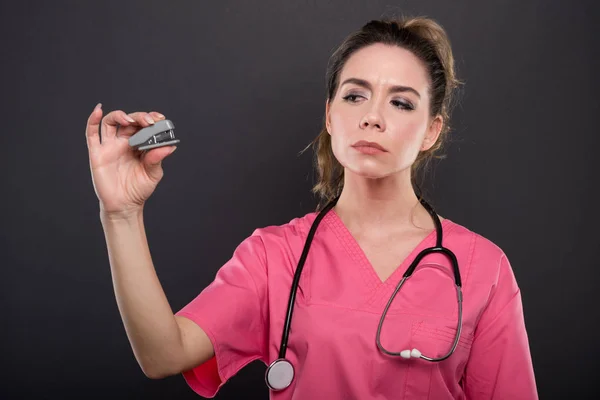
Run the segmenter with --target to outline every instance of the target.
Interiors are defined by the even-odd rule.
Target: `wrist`
[[[127,210],[117,211],[110,211],[104,210],[101,206],[100,213],[100,218],[103,223],[118,223],[123,222],[127,223],[137,221],[143,216],[143,207],[136,208]]]

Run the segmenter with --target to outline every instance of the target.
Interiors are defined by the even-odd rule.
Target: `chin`
[[[350,173],[364,178],[373,179],[380,179],[384,178],[393,174],[393,171],[386,169],[381,166],[365,165],[361,165],[359,166],[345,166],[345,173]]]

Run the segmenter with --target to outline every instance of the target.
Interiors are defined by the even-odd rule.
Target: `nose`
[[[385,131],[385,125],[383,119],[377,110],[371,110],[360,120],[360,126],[362,129],[366,129],[369,127],[373,127],[379,131]]]

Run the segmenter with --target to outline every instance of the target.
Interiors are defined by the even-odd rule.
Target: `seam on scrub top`
[[[311,297],[311,279],[312,270],[310,266],[305,264],[306,270],[303,270],[299,284],[299,288],[302,292],[304,296],[305,302],[308,305],[310,305]],[[303,250],[303,245],[308,237],[308,230],[304,230],[304,224],[298,224],[297,226],[301,244],[300,252],[298,258],[296,258],[294,252],[292,252],[293,261],[293,265],[297,266]],[[316,218],[316,213],[312,213],[315,217],[311,223],[312,224]],[[295,269],[292,272],[292,280],[295,273]],[[305,285],[301,285],[301,283],[305,283]]]
[[[226,381],[225,375],[226,370],[232,362],[226,357],[222,357],[224,352],[220,343],[210,326],[210,322],[206,321],[206,324],[204,324],[205,320],[203,316],[194,314],[190,312],[185,311],[178,314],[189,319],[195,322],[201,329],[205,331],[211,342],[214,348],[217,370],[218,375],[222,383]]]
[[[252,274],[246,268],[242,268],[242,271],[244,271],[249,275],[254,287],[255,296],[261,318],[261,325],[262,330],[259,345],[259,354],[258,358],[260,358],[263,352],[266,339],[266,352],[265,357],[269,357],[268,351],[269,339],[269,334],[270,330],[266,323],[266,315],[265,317],[260,297],[258,287]],[[265,260],[265,264],[260,260],[260,256],[256,257],[258,261],[264,269],[266,284],[265,282],[266,291],[264,300],[268,303],[269,301],[269,295],[268,266],[268,262],[266,248],[263,240],[260,235],[253,235],[259,239],[262,246],[263,255]],[[226,365],[228,366],[233,362],[231,361]],[[269,311],[270,307],[268,307]]]
[[[401,276],[406,271],[400,271],[399,269],[404,266],[409,266],[420,252],[416,250],[420,247],[422,249],[427,248],[429,243],[435,243],[436,240],[435,231],[432,231],[428,236],[416,246],[406,258],[402,264],[398,265],[397,270],[392,273],[391,277],[398,278],[393,281],[389,279],[383,283],[367,302],[370,306],[377,305],[381,305],[382,299],[388,299],[391,295],[402,278]],[[445,219],[442,223],[444,231],[444,237],[448,239],[448,234],[454,230],[455,226],[449,220]],[[394,314],[391,309],[387,312],[393,316]],[[400,274],[400,277],[395,276]]]
[[[419,325],[414,332],[423,332],[432,334],[447,338],[451,341],[453,341],[455,337],[456,333],[456,328],[444,327],[439,327],[434,324],[429,323],[425,323],[421,320]],[[473,341],[473,335],[466,332],[461,333],[460,341],[461,340],[469,343]]]
[[[435,231],[432,231],[429,235],[414,248],[408,256],[405,261],[411,260],[407,263],[407,269],[414,260],[418,254],[417,248],[422,247],[422,249],[432,246],[426,246],[426,244],[431,243],[436,243],[436,238]],[[444,240],[449,236],[447,234],[453,231],[455,227],[449,220],[445,219],[445,220],[441,222],[443,228]],[[401,278],[393,283],[389,280],[388,280],[383,284],[394,291]],[[404,263],[398,266],[398,270]],[[398,272],[403,274],[405,271]],[[414,257],[410,257],[414,254]],[[394,275],[396,272],[394,270]]]
[[[434,370],[436,370],[433,365],[429,367],[429,385],[427,393],[427,398],[428,400],[431,399],[431,394],[433,383],[433,376]]]
[[[398,276],[404,273],[400,268],[406,266],[410,266],[418,254],[418,249],[424,247],[433,240],[433,231],[428,236],[418,243],[405,258],[396,268],[388,278],[380,286],[377,290],[373,292],[371,296],[367,301],[368,306],[373,306],[375,303],[380,304],[383,298],[390,298],[397,285],[402,278],[402,276]]]
[[[341,220],[333,210],[324,217],[324,218],[328,224],[332,227],[332,230],[338,239],[342,244],[347,253],[350,257],[358,266],[364,282],[366,282],[366,286],[370,289],[371,293],[377,289],[378,285],[374,278],[373,274],[375,274],[363,251],[359,248],[358,244]]]
[[[407,371],[405,377],[405,382],[404,393],[402,398],[405,399],[406,399],[406,395],[408,386],[408,382],[410,377],[411,368],[413,364],[414,363],[410,362],[409,361]]]
[[[336,223],[337,228],[336,233],[340,238],[340,235],[346,249],[350,254],[355,263],[356,263],[363,278],[363,282],[367,282],[367,286],[372,294],[377,288],[380,283],[366,255],[350,232],[337,215],[334,215],[332,220]]]
[[[420,321],[416,322],[413,322],[411,328],[411,336],[419,336],[440,339],[448,343],[452,343],[456,334],[456,329],[452,328],[441,328],[435,327],[428,323],[424,323],[424,321]],[[460,345],[468,350],[471,346],[473,341],[472,334],[464,334],[464,331],[459,338],[459,345]]]
[[[412,336],[420,329],[423,324],[423,322],[422,320],[417,323],[414,323],[414,321],[411,325],[411,336]]]
[[[454,330],[454,333],[446,332],[439,329],[421,326],[413,331],[413,336],[418,336],[431,338],[439,340],[448,343],[452,343],[454,339],[456,334],[456,330]],[[472,346],[473,341],[472,337],[463,333],[459,339],[458,345],[462,347],[467,350]]]
[[[493,327],[497,319],[503,314],[510,304],[512,304],[515,300],[520,294],[521,292],[519,287],[517,290],[512,296],[509,300],[501,309],[491,320],[488,325],[488,326],[483,327],[485,328],[480,332],[476,332],[474,336],[474,340],[475,340],[479,337],[484,334],[492,327]],[[487,309],[487,308],[482,312],[482,316],[484,314]],[[478,326],[481,319],[481,317],[478,323],[478,324]]]
[[[377,315],[381,315],[383,311],[378,309],[360,308],[340,305],[338,304],[315,301],[311,303],[311,306],[315,306],[328,307],[361,312]],[[449,321],[456,321],[455,317],[433,314],[428,314],[413,312],[409,310],[401,310],[392,312],[390,309],[386,315],[401,315],[418,316],[430,318],[436,318],[443,319]]]
[[[490,295],[484,305],[477,308],[477,315],[474,324],[475,338],[481,334],[478,330],[479,330],[479,326],[484,315],[487,311],[489,306],[495,297],[498,290],[498,284],[500,277],[501,271],[500,271],[502,260],[507,255],[501,250],[500,258],[498,262],[497,276],[496,281],[492,283]],[[491,321],[495,321],[504,310],[504,308],[510,304],[513,299],[520,291],[519,287],[517,285],[517,292],[513,294],[511,298],[502,308],[495,317]],[[488,329],[490,327],[485,327],[484,331]],[[481,234],[477,236],[482,237]]]
[[[475,245],[478,239],[478,235],[477,235],[473,232],[471,232],[471,245],[469,253],[467,259],[467,267],[465,276],[465,280],[463,284],[463,290],[464,288],[466,292],[466,288],[469,281],[471,268],[472,266],[472,261],[474,257],[474,254],[476,246]]]

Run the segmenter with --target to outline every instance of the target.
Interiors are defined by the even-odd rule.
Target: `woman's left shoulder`
[[[473,304],[489,304],[492,294],[496,293],[495,297],[503,298],[507,301],[520,290],[512,267],[505,252],[497,243],[481,234],[461,224],[451,221],[445,220],[444,223],[447,227],[445,246],[456,254],[462,279],[463,293],[473,299],[479,299]]]
[[[508,258],[503,248],[493,240],[474,230],[462,224],[452,220],[446,219],[443,222],[447,234],[445,238],[445,246],[452,250],[454,246],[461,254],[460,258],[465,262],[472,267],[474,266],[478,269],[484,269],[491,273],[490,269],[497,272],[501,267],[501,263],[508,263]]]

